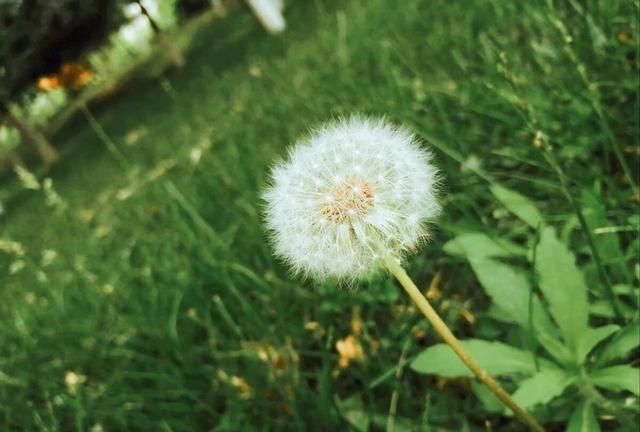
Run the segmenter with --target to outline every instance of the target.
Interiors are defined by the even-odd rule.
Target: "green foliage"
[[[600,432],[600,428],[594,412],[593,405],[589,402],[584,401],[579,404],[571,416],[566,432]]]
[[[286,154],[286,146],[319,122],[355,111],[383,116],[408,126],[425,139],[441,169],[444,212],[430,244],[408,262],[410,273],[422,289],[440,272],[434,304],[457,335],[514,357],[523,368],[498,377],[512,394],[524,385],[532,412],[551,430],[591,431],[632,429],[637,422],[636,395],[620,386],[637,366],[638,250],[635,186],[625,175],[621,159],[634,171],[638,160],[632,149],[638,135],[638,74],[636,46],[618,33],[638,34],[634,4],[621,0],[546,2],[407,0],[401,6],[382,0],[287,2],[287,34],[269,38],[244,8],[198,33],[185,67],[136,84],[69,123],[54,139],[64,145],[65,159],[42,178],[8,181],[0,188],[0,364],[0,430],[83,430],[188,431],[384,429],[394,400],[396,430],[460,431],[517,430],[515,420],[473,383],[417,373],[408,366],[426,348],[447,361],[452,358],[388,277],[377,278],[354,291],[298,279],[272,257],[260,220],[260,197],[270,164]],[[540,282],[580,291],[577,306],[588,300],[589,319],[579,340],[562,339],[576,330],[567,318],[555,321],[563,306],[571,316],[574,305],[543,291]],[[339,370],[336,342],[352,333],[351,320],[357,309],[361,319],[364,360]],[[623,316],[614,313],[586,234],[591,234]],[[566,275],[553,267],[555,257],[571,266]],[[584,214],[588,231],[583,227],[567,194]],[[467,373],[454,361],[448,374]],[[548,162],[553,154],[565,182]],[[495,183],[521,197],[497,193]],[[426,361],[428,367],[445,368],[449,363]]]
[[[470,353],[488,373],[495,375],[510,375],[518,380],[518,387],[512,397],[524,408],[541,407],[560,397],[565,404],[578,405],[569,421],[567,430],[598,430],[592,407],[593,391],[598,395],[596,388],[617,392],[628,392],[637,395],[640,390],[640,368],[629,365],[604,366],[615,359],[624,359],[630,351],[640,347],[638,321],[630,316],[631,321],[624,330],[615,324],[607,324],[596,327],[589,325],[589,293],[583,272],[576,264],[575,255],[557,237],[553,228],[544,226],[532,247],[531,262],[526,263],[538,278],[528,277],[524,271],[513,265],[497,261],[498,258],[517,257],[497,247],[483,233],[464,233],[452,239],[444,248],[448,253],[462,256],[468,260],[478,280],[501,315],[500,319],[517,325],[524,341],[531,337],[549,354],[554,366],[534,351],[529,352],[507,345],[477,340],[464,341]],[[444,376],[471,376],[447,345],[439,344],[426,349],[413,360],[412,367],[416,372]],[[509,210],[533,228],[542,226],[542,217],[533,203],[521,195],[493,187],[492,192]],[[564,390],[573,385],[582,390],[581,397],[577,398],[569,393],[562,397]],[[604,408],[611,410],[613,405],[605,404]],[[622,403],[617,409],[624,410]]]
[[[517,216],[531,227],[536,228],[544,223],[542,216],[539,211],[531,201],[519,193],[506,188],[498,184],[493,184],[490,188],[491,192],[497,200],[501,202],[506,208]]]
[[[536,371],[536,364],[533,357],[527,352],[502,343],[471,339],[463,342],[463,346],[476,361],[489,373],[493,375],[500,375],[521,373],[530,374]],[[440,375],[445,377],[468,376],[473,376],[471,372],[446,344],[438,344],[428,348],[418,355],[411,363],[411,368],[419,373]]]
[[[626,390],[636,395],[640,395],[640,369],[636,367],[632,367],[627,365],[620,365],[601,369],[594,371],[591,376],[593,383],[597,386],[616,391]]]
[[[605,364],[614,360],[624,359],[630,352],[640,344],[640,322],[633,320],[622,330],[618,332],[602,350],[599,357],[599,361],[601,364]]]
[[[546,404],[556,397],[560,395],[576,378],[566,371],[560,369],[551,368],[544,369],[519,382],[518,388],[513,395],[513,399],[524,409],[528,409],[538,405]]]
[[[542,230],[540,242],[537,249],[537,259],[535,265],[539,280],[539,287],[549,306],[549,311],[557,324],[566,344],[574,348],[587,329],[588,312],[587,288],[583,275],[575,264],[575,256],[556,238],[553,228],[546,228]]]

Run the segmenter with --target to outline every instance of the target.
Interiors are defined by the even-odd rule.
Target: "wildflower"
[[[343,369],[349,366],[352,361],[364,361],[364,353],[361,345],[357,337],[349,334],[346,338],[338,340],[336,343],[336,349],[340,356],[338,362],[338,366]]]
[[[436,199],[435,186],[437,181],[436,170],[430,162],[430,154],[419,146],[416,137],[404,129],[393,126],[383,120],[352,117],[347,119],[324,125],[305,140],[293,147],[286,162],[281,163],[272,170],[272,183],[263,198],[267,201],[266,220],[277,254],[288,262],[296,272],[319,278],[330,276],[351,280],[364,277],[388,259],[401,260],[407,251],[415,249],[428,235],[427,224],[439,213],[440,207]]]

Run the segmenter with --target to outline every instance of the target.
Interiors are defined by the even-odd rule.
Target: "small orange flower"
[[[362,347],[356,336],[350,335],[343,339],[336,341],[336,349],[340,355],[340,357],[338,361],[338,365],[340,368],[344,368],[348,367],[351,361],[364,361],[364,355]]]
[[[43,76],[38,79],[36,85],[39,90],[51,90],[56,89],[61,87],[61,83],[57,76],[53,75]]]
[[[46,91],[61,88],[72,88],[77,89],[86,85],[93,78],[93,72],[80,64],[74,63],[66,63],[61,66],[56,74],[43,76],[38,79],[35,86],[40,90]]]

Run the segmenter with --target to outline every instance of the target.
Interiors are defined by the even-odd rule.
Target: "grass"
[[[620,244],[625,253],[603,255],[601,266],[612,281],[637,285],[638,126],[638,3],[626,0],[549,2],[459,2],[408,0],[399,7],[382,0],[321,1],[290,3],[287,33],[268,38],[246,11],[239,11],[198,35],[185,68],[137,85],[71,122],[53,140],[67,149],[64,161],[48,173],[59,202],[43,189],[23,191],[6,202],[0,225],[0,316],[0,430],[139,430],[182,431],[205,430],[360,430],[370,422],[373,431],[384,428],[393,394],[397,399],[396,430],[521,430],[511,418],[487,414],[463,381],[434,380],[397,367],[437,340],[388,276],[350,292],[335,285],[295,279],[272,257],[260,219],[260,197],[272,161],[285,155],[286,147],[316,123],[353,112],[381,115],[410,127],[432,146],[444,178],[444,213],[431,243],[409,261],[409,272],[422,288],[440,273],[438,307],[458,335],[507,340],[510,329],[492,318],[487,299],[465,261],[443,254],[440,245],[457,233],[478,230],[528,246],[524,225],[501,208],[488,189],[493,183],[509,187],[532,199],[578,254],[582,266],[593,272],[599,270],[574,210],[587,190],[613,232],[605,237]],[[352,321],[362,320],[365,360],[338,371],[335,343],[352,332]],[[548,162],[548,153],[555,157],[559,171]],[[461,310],[473,315],[476,321],[462,319]],[[562,421],[547,426],[562,431]]]

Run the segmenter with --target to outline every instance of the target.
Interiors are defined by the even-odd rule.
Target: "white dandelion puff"
[[[288,160],[277,164],[271,172],[272,181],[264,196],[266,203],[266,224],[271,234],[276,253],[290,264],[295,271],[315,278],[334,277],[351,280],[364,277],[381,266],[386,259],[402,260],[407,252],[416,248],[428,237],[428,224],[441,211],[436,197],[437,169],[431,164],[430,153],[420,147],[418,139],[405,129],[393,126],[384,120],[352,117],[324,125],[290,150]]]

